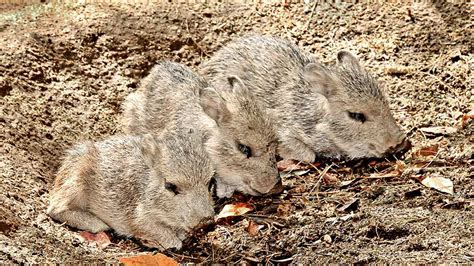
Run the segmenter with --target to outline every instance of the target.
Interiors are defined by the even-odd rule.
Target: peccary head
[[[227,79],[213,85],[219,87],[219,92],[209,87],[201,90],[200,95],[200,102],[204,112],[217,122],[217,129],[206,144],[219,176],[217,187],[217,193],[219,197],[230,196],[235,189],[252,195],[259,195],[267,193],[280,181],[276,164],[276,153],[277,143],[276,128],[270,118],[238,77],[232,76]]]
[[[147,218],[158,218],[163,220],[162,223],[172,228],[176,228],[178,233],[182,230],[189,232],[200,223],[213,217],[214,213],[213,206],[213,202],[210,189],[212,180],[214,176],[214,170],[210,159],[200,143],[200,136],[191,131],[186,132],[182,131],[164,131],[160,140],[159,151],[155,150],[153,145],[148,145],[144,150],[143,155],[147,164],[151,165],[150,169],[152,175],[156,175],[159,181],[155,190],[147,193],[141,197],[148,198],[149,207],[149,212],[155,215]]]
[[[93,232],[97,232],[111,228],[119,234],[137,237],[151,246],[163,249],[172,248],[181,248],[182,242],[191,230],[214,215],[213,204],[209,187],[214,171],[212,164],[200,141],[200,136],[191,133],[172,131],[159,136],[149,134],[137,136],[125,135],[117,135],[96,143],[88,142],[74,146],[67,154],[58,173],[47,212],[53,218],[74,227]]]
[[[406,148],[409,144],[392,115],[387,101],[376,81],[360,64],[355,56],[348,52],[342,51],[337,54],[338,67],[336,72],[331,71],[318,63],[309,63],[304,70],[304,77],[313,89],[327,100],[322,121],[318,125],[317,131],[325,134],[335,148],[333,156],[344,155],[351,158],[368,157],[381,157],[388,153],[392,153]]]

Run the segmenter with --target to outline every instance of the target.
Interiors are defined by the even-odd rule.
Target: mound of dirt
[[[472,263],[474,242],[473,122],[467,114],[474,109],[472,19],[472,5],[446,2],[402,4],[324,4],[319,2],[306,4],[241,5],[222,3],[190,5],[95,3],[58,3],[2,4],[0,18],[0,167],[0,263],[81,262],[118,262],[119,258],[149,252],[135,241],[112,235],[112,245],[102,248],[82,242],[76,230],[52,221],[45,213],[50,189],[64,149],[81,140],[97,140],[120,132],[119,122],[123,98],[134,90],[156,61],[167,58],[195,68],[228,40],[251,33],[270,34],[290,39],[325,63],[333,65],[337,51],[346,49],[356,53],[387,90],[395,116],[409,135],[415,147],[403,157],[392,161],[324,162],[289,172],[284,180],[285,190],[281,195],[262,198],[237,197],[216,203],[216,211],[230,201],[244,201],[253,204],[255,211],[235,219],[229,224],[220,224],[195,237],[179,252],[164,252],[179,262],[258,262],[266,263],[391,262],[451,262]],[[416,179],[441,176],[454,181],[454,196],[423,187]],[[427,134],[426,127],[455,128],[447,132]],[[258,229],[249,231],[251,225]]]

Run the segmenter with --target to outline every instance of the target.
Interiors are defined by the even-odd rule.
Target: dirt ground
[[[237,197],[231,200],[250,202],[257,210],[228,224],[220,224],[193,238],[183,250],[164,252],[179,262],[318,263],[417,262],[474,263],[474,241],[473,122],[464,116],[474,109],[473,66],[473,5],[445,3],[389,4],[265,4],[240,5],[223,3],[190,5],[95,3],[66,3],[0,4],[0,11],[0,157],[0,263],[79,262],[118,262],[118,258],[151,251],[138,245],[136,240],[112,236],[113,244],[103,249],[79,241],[78,231],[53,221],[45,214],[49,191],[64,150],[77,141],[88,139],[97,140],[119,132],[120,107],[124,97],[136,89],[138,82],[158,59],[170,59],[197,69],[202,62],[227,41],[249,33],[270,34],[290,39],[328,64],[334,64],[337,51],[345,49],[355,52],[387,91],[394,114],[413,142],[413,149],[398,159],[376,161],[338,162],[327,160],[284,175],[285,191],[280,195],[261,198]],[[438,176],[448,178],[454,182],[454,196],[424,187],[416,178]],[[421,129],[437,126],[455,128],[455,132],[428,134]],[[262,225],[260,231],[249,234],[248,223]],[[216,203],[217,212],[224,201]]]

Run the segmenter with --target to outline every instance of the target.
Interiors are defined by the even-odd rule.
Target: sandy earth
[[[80,241],[76,230],[53,221],[44,213],[48,203],[48,193],[65,148],[80,140],[97,140],[119,132],[120,105],[157,60],[170,59],[198,69],[199,64],[227,41],[249,33],[266,33],[290,39],[328,64],[334,64],[336,51],[346,49],[355,52],[388,92],[394,113],[414,144],[412,150],[398,160],[345,162],[321,161],[316,168],[307,165],[308,171],[292,171],[285,179],[286,192],[272,197],[258,198],[237,197],[231,200],[251,202],[257,209],[250,215],[237,218],[230,224],[221,224],[196,237],[181,251],[164,253],[181,262],[261,262],[265,263],[310,262],[451,262],[474,263],[474,241],[473,122],[464,116],[474,109],[473,66],[473,4],[438,3],[403,5],[329,4],[247,5],[212,4],[204,5],[107,4],[64,4],[44,3],[0,5],[0,170],[0,262],[117,262],[118,258],[148,251],[134,240],[112,236],[112,245],[102,249]],[[421,177],[446,177],[454,182],[454,196],[425,187],[414,179]],[[456,130],[443,135],[424,133],[421,129],[434,126],[452,127]],[[250,221],[263,227],[253,236],[246,229]],[[224,201],[216,203],[217,212]]]

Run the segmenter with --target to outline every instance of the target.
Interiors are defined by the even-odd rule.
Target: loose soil
[[[48,193],[65,149],[82,140],[99,140],[120,131],[121,103],[158,60],[167,59],[185,64],[195,69],[227,41],[252,33],[272,34],[292,40],[306,51],[314,53],[323,63],[334,64],[336,51],[347,49],[357,54],[386,90],[395,116],[413,142],[413,148],[402,157],[376,161],[366,160],[351,162],[324,160],[285,175],[285,191],[280,195],[258,198],[240,196],[216,203],[217,212],[225,202],[248,201],[256,208],[254,212],[208,229],[196,236],[180,251],[163,252],[179,262],[260,262],[264,263],[393,262],[417,262],[472,263],[474,259],[474,241],[473,122],[465,115],[474,109],[473,66],[473,5],[437,1],[412,4],[267,4],[243,5],[219,3],[194,5],[98,3],[43,3],[30,1],[22,4],[1,4],[0,9],[0,164],[1,168],[0,201],[0,263],[81,262],[118,262],[118,258],[149,252],[135,240],[112,235],[112,244],[102,249],[80,241],[76,230],[51,220],[45,213],[48,202]],[[415,179],[421,177],[442,176],[454,181],[454,196],[424,187]],[[421,127],[456,127],[456,132],[434,136],[423,133]],[[246,229],[249,223],[263,225],[259,232],[250,234]],[[430,156],[425,147],[435,151]]]

